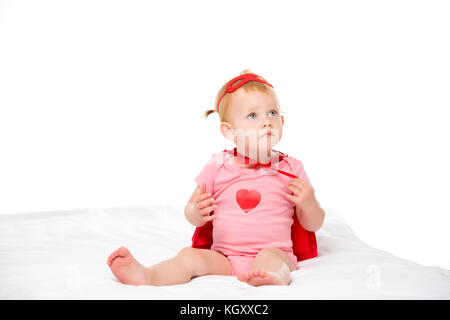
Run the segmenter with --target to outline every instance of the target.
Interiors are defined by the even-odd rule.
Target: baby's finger
[[[209,221],[213,220],[216,216],[214,213],[213,215],[207,216],[202,219],[205,221]]]
[[[200,187],[200,193],[205,193],[206,191],[206,183],[203,182]]]
[[[287,193],[283,193],[285,196],[287,198],[291,201],[295,203],[296,199],[296,197]]]
[[[296,183],[295,185],[301,188],[306,189],[312,188],[311,184],[304,180],[301,180],[297,181],[297,185]]]
[[[301,189],[302,188],[306,186],[302,183],[298,181],[293,181],[289,183],[288,186],[293,186],[297,187]]]
[[[210,206],[205,208],[201,210],[200,211],[201,215],[203,215],[203,216],[208,214],[217,208],[217,205],[212,205],[214,206]]]
[[[214,204],[214,198],[210,197],[212,198],[208,198],[202,201],[197,203],[197,207],[200,209],[202,209],[206,207]]]
[[[290,190],[295,194],[301,193],[302,191],[302,189],[297,187],[298,186],[289,185],[288,188]]]
[[[209,193],[203,193],[201,194],[195,198],[194,197],[194,202],[198,202],[202,201],[207,198],[211,197],[211,194]]]

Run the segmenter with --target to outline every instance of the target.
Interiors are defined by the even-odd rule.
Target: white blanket
[[[120,246],[126,246],[138,261],[147,266],[172,257],[183,247],[189,246],[194,229],[185,219],[182,206],[91,209],[69,211],[37,212],[0,216],[0,299],[252,299],[450,299],[450,271],[441,268],[423,266],[371,247],[357,238],[351,229],[337,214],[325,207],[327,213],[324,225],[317,233],[319,256],[299,263],[299,270],[292,272],[292,283],[288,286],[268,286],[252,287],[231,276],[206,276],[195,278],[188,283],[174,286],[127,286],[117,281],[106,263],[109,254]]]

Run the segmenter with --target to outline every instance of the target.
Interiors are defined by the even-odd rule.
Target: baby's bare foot
[[[128,249],[124,247],[120,247],[109,256],[107,263],[113,273],[121,283],[125,284],[134,285],[142,285],[149,284],[149,278],[144,267],[132,256]]]
[[[254,286],[269,285],[286,285],[287,283],[283,280],[281,276],[277,274],[272,272],[268,272],[260,270],[251,270],[246,273],[241,273],[237,275],[238,280],[246,282],[250,285]]]

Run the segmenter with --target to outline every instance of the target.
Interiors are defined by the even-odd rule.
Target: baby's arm
[[[317,201],[309,206],[304,207],[296,206],[296,212],[298,219],[305,230],[309,231],[314,232],[320,229],[324,222],[325,212]]]
[[[206,186],[203,182],[202,186],[197,186],[191,197],[185,207],[184,211],[186,219],[193,225],[197,227],[200,227],[215,218],[215,214],[209,215],[217,207],[214,203],[214,198],[208,193],[206,193]]]
[[[295,178],[289,181],[288,189],[293,192],[293,195],[287,194],[284,195],[296,205],[296,213],[299,221],[303,228],[308,231],[314,232],[320,229],[324,221],[325,212],[315,197],[313,187],[307,182],[299,178]]]

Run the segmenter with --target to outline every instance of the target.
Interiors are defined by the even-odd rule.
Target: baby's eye
[[[277,111],[273,110],[269,112],[274,114],[272,115],[275,116],[278,114]]]
[[[253,114],[256,118],[256,114],[254,112],[250,113],[247,117],[251,117]],[[250,118],[253,119],[254,119],[254,117]]]

